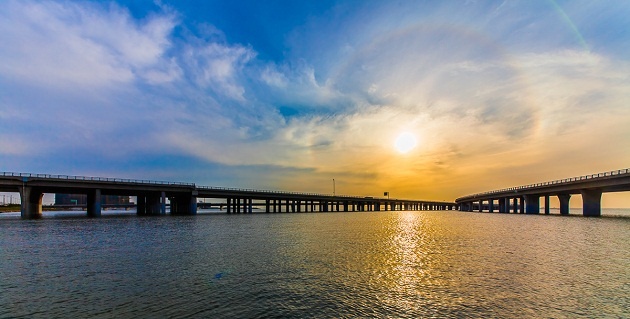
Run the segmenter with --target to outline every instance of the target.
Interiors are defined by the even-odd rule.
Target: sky
[[[490,190],[620,169],[630,168],[630,2],[625,0],[595,1],[472,1],[192,1],[21,1],[0,0],[0,171],[110,177],[192,182],[203,185],[327,193],[339,194],[381,197],[386,190],[392,197],[451,201],[461,196]],[[630,207],[630,195],[604,195],[604,206]],[[401,153],[399,137],[408,141]]]

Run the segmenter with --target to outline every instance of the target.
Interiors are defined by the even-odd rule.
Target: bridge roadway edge
[[[264,201],[265,212],[330,212],[406,210],[457,210],[457,205],[453,202],[406,199],[397,199],[305,193],[273,191],[197,186],[192,183],[182,183],[91,177],[20,173],[0,172],[0,191],[19,192],[21,200],[21,217],[25,219],[33,219],[42,217],[42,201],[44,193],[87,194],[87,215],[91,217],[101,216],[101,196],[108,195],[137,196],[136,210],[138,215],[166,215],[166,199],[170,200],[170,210],[172,215],[195,215],[197,211],[197,198],[220,198],[226,200],[227,213],[252,213],[255,204],[253,200]]]
[[[540,214],[540,197],[544,197],[545,207],[544,214],[549,214],[549,196],[557,196],[560,204],[560,215],[569,215],[569,202],[572,195],[580,194],[582,198],[584,216],[593,217],[601,216],[601,199],[603,193],[630,191],[630,168],[548,182],[508,188],[464,196],[454,200],[462,211],[486,210],[493,212],[494,204],[497,200],[500,213],[519,212],[529,214]]]

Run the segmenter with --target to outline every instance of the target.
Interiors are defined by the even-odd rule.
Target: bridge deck
[[[464,196],[456,199],[456,203],[464,210],[472,211],[475,204],[480,211],[487,207],[490,212],[494,209],[494,201],[499,200],[498,211],[509,212],[511,207],[515,212],[519,208],[528,213],[535,214],[539,213],[539,203],[540,197],[545,197],[546,214],[549,208],[549,196],[559,196],[561,214],[568,214],[568,205],[571,195],[581,194],[583,201],[583,211],[585,216],[601,216],[601,193],[630,191],[630,169],[619,170],[564,179],[496,190]],[[509,205],[512,199],[513,204]],[[489,203],[485,206],[485,201]]]
[[[279,191],[230,188],[205,186],[198,186],[193,183],[167,182],[111,178],[56,175],[0,172],[0,191],[19,192],[22,199],[22,218],[34,218],[41,215],[41,201],[43,193],[55,193],[86,194],[88,215],[99,216],[101,208],[100,195],[122,195],[137,196],[138,202],[137,207],[139,214],[166,214],[167,199],[170,203],[171,214],[196,214],[198,198],[212,198],[225,199],[228,213],[252,212],[252,207],[262,205],[253,201],[264,201],[265,212],[335,211],[396,210],[455,209],[456,204],[452,202],[355,196]]]

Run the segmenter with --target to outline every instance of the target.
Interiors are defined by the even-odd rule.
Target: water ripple
[[[63,219],[51,218],[37,221],[1,220],[0,297],[0,318],[52,318],[56,317],[133,318],[355,318],[359,317],[402,318],[432,317],[447,318],[478,317],[557,318],[628,317],[630,286],[630,244],[627,240],[630,219],[598,219],[449,212],[375,212],[338,214],[287,214],[145,218]]]

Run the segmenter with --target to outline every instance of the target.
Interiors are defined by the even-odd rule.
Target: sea
[[[85,218],[85,212],[46,212],[40,220],[21,220],[18,213],[0,214],[0,318],[630,318],[630,210],[604,210],[604,217],[588,218],[571,211],[572,215],[535,215],[438,211],[415,211],[248,214],[230,215],[214,211],[202,211],[196,216],[165,216],[139,217],[132,211],[104,211],[101,218]]]

